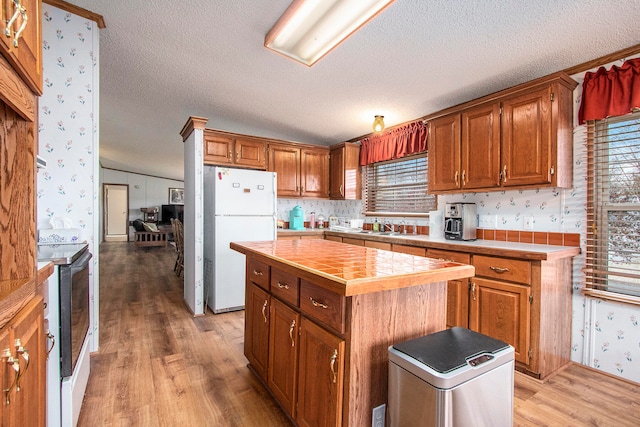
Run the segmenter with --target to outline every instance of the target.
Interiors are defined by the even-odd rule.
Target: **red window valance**
[[[585,74],[582,98],[579,113],[579,124],[583,124],[588,120],[597,120],[612,116],[620,116],[630,113],[635,108],[640,108],[640,58],[626,60],[620,67],[613,66],[607,71],[603,66],[595,72],[589,72]]]
[[[421,121],[416,122],[387,131],[382,132],[361,140],[360,161],[360,165],[363,166],[373,163],[400,158],[406,156],[426,151],[427,147],[427,141],[428,129],[426,124]]]

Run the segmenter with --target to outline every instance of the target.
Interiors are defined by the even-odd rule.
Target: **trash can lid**
[[[474,356],[489,353],[494,354],[509,347],[507,343],[461,327],[452,328],[394,345],[393,348],[415,359],[440,373],[447,373],[467,365],[467,361]]]

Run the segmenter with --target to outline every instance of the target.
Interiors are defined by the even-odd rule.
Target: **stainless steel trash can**
[[[513,417],[514,365],[514,349],[506,343],[464,328],[456,327],[388,347],[389,349],[389,377],[387,417],[390,427],[461,427],[484,426],[491,427],[512,426]]]

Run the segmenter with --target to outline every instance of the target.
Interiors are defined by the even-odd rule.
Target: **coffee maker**
[[[476,203],[445,203],[444,221],[445,225],[444,234],[445,238],[449,240],[476,240],[477,222]]]

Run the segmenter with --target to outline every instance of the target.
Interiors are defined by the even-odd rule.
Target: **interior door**
[[[129,228],[128,219],[128,185],[112,184],[105,184],[103,192],[104,194],[104,239],[106,242],[115,241],[128,241],[128,232]]]

